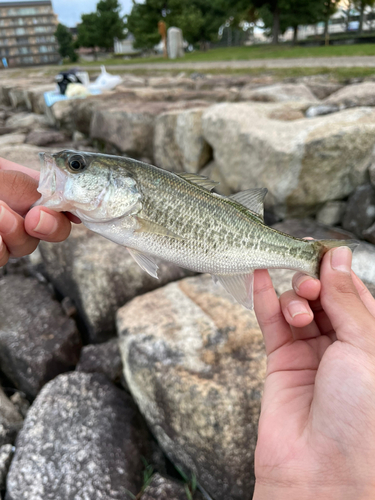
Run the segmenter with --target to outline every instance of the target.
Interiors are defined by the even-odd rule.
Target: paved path
[[[362,56],[360,57],[333,57],[309,58],[265,59],[226,61],[187,62],[182,62],[170,63],[166,62],[152,63],[139,63],[119,65],[107,65],[106,68],[112,70],[118,68],[132,70],[138,69],[157,70],[198,70],[221,69],[270,68],[316,67],[375,67],[375,56]]]

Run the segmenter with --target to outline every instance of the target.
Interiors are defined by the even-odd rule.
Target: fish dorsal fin
[[[208,190],[209,191],[210,191],[216,187],[219,183],[211,180],[204,176],[198,175],[200,174],[188,173],[181,173],[176,175],[198,186]]]
[[[213,276],[214,281],[219,281],[228,293],[233,296],[236,301],[248,309],[253,309],[253,283],[254,275],[252,270],[248,274],[236,275],[219,275]]]
[[[154,260],[153,257],[149,256],[134,249],[127,248],[130,254],[138,265],[145,271],[153,277],[158,278],[157,272],[158,268],[158,266]]]
[[[138,232],[147,232],[159,235],[168,237],[179,240],[183,240],[184,239],[177,234],[161,225],[143,218],[136,216],[136,219],[139,225],[139,227],[135,230]]]
[[[256,188],[243,191],[235,194],[229,197],[230,199],[235,201],[241,204],[253,212],[255,212],[263,221],[264,211],[264,199],[268,191],[266,188]]]

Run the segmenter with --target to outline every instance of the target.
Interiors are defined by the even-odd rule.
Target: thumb
[[[373,317],[369,312],[360,298],[351,276],[352,253],[348,247],[343,246],[330,250],[324,257],[321,266],[321,273],[320,278],[322,287],[321,294],[321,304],[329,319],[336,334],[338,340],[343,341],[367,351],[375,352],[375,321]]]

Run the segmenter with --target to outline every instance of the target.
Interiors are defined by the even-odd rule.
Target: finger
[[[63,213],[57,212],[42,206],[43,207],[34,207],[28,212],[25,218],[25,228],[28,234],[42,240],[53,242],[60,242],[68,238],[71,230],[71,224],[67,217]]]
[[[0,267],[4,266],[8,261],[9,259],[9,252],[1,236],[0,237]]]
[[[321,335],[326,335],[333,339],[331,340],[336,340],[335,333],[333,329],[332,325],[328,317],[321,304],[320,298],[315,301],[310,301],[310,306],[314,314],[314,318],[315,322],[321,333]],[[332,332],[335,335],[332,338]]]
[[[36,180],[39,180],[40,174],[38,171],[29,168],[18,164],[8,160],[1,158],[0,159],[0,171],[3,170],[3,171],[8,170],[21,172]]]
[[[307,300],[298,296],[293,290],[289,290],[281,295],[280,299],[280,303],[283,314],[287,322],[293,327],[298,328],[302,328],[306,327],[312,323],[314,323],[314,315]],[[315,337],[320,334],[317,330],[316,335],[312,335]],[[314,325],[316,329],[316,325]]]
[[[22,217],[12,210],[2,201],[0,201],[0,236],[2,236],[3,241],[7,247],[11,256],[15,257],[19,257],[27,255],[33,252],[37,246],[38,240],[32,237],[25,232],[24,225],[24,221]]]
[[[300,272],[297,272],[293,277],[292,281],[292,285],[295,292],[300,296],[310,301],[318,299],[321,289],[321,285],[319,280],[307,275]]]
[[[37,191],[38,183],[36,180],[22,172],[16,171],[0,171],[0,199],[5,202],[8,206],[20,215],[24,215],[33,203],[35,203],[40,198],[40,194]]]
[[[254,307],[257,318],[264,337],[266,352],[269,355],[280,347],[288,342],[292,341],[292,334],[290,328],[285,319],[282,313],[279,301],[273,286],[271,279],[267,270],[256,270],[254,274]]]
[[[353,282],[351,272],[352,253],[349,248],[342,246],[329,251],[324,257],[321,266],[321,282],[322,286],[321,297],[321,303],[323,308],[331,322],[333,329],[336,333],[338,340],[343,341],[367,351],[375,352],[375,321],[362,301]]]
[[[367,288],[357,275],[352,271],[352,278],[353,282],[362,301],[371,315],[375,318],[375,300]]]

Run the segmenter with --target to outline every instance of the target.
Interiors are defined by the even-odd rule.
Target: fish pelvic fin
[[[153,277],[158,279],[157,270],[158,272],[158,266],[155,261],[153,257],[140,252],[134,249],[127,248],[130,254],[138,265],[145,271]]]
[[[219,282],[224,288],[238,303],[242,305],[246,308],[252,310],[253,308],[253,286],[254,276],[253,271],[246,274],[232,275],[217,275],[213,276],[214,282]]]

